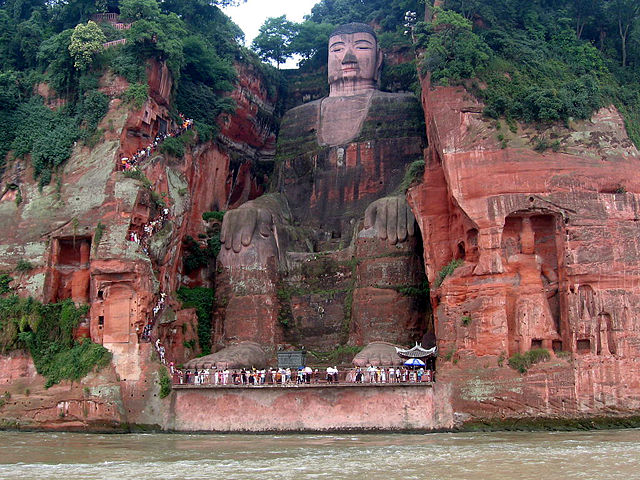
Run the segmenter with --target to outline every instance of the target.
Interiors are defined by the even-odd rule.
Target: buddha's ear
[[[375,76],[374,80],[378,83],[380,79],[383,60],[384,56],[382,51],[379,46],[377,46],[376,61],[376,65]]]

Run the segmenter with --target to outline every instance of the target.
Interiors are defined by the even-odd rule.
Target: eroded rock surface
[[[561,415],[609,411],[628,412],[638,407],[638,338],[636,320],[640,299],[638,287],[640,267],[638,209],[640,196],[639,153],[627,138],[621,116],[612,108],[600,110],[590,121],[573,123],[571,130],[552,127],[560,140],[557,151],[534,152],[538,132],[520,128],[502,149],[494,124],[481,116],[482,108],[460,88],[431,88],[425,81],[423,99],[430,145],[423,183],[410,191],[409,197],[423,234],[426,270],[432,286],[448,263],[457,258],[461,265],[431,292],[438,344],[441,353],[439,381],[451,381],[458,394],[454,394],[454,408],[476,415]],[[540,347],[555,353],[551,361],[536,367],[523,377],[506,367],[508,358]]]
[[[119,172],[120,159],[148,146],[158,133],[170,127],[168,111],[173,80],[165,64],[152,61],[148,66],[149,97],[140,110],[132,110],[117,97],[128,88],[125,80],[108,73],[100,81],[100,90],[111,98],[108,112],[100,125],[105,131],[103,139],[92,149],[78,144],[59,173],[60,181],[39,190],[28,161],[16,160],[7,167],[1,184],[10,186],[0,196],[0,269],[11,272],[19,260],[28,261],[34,268],[15,277],[12,285],[20,296],[31,295],[44,303],[69,299],[92,306],[86,323],[78,329],[78,335],[87,335],[113,353],[113,367],[71,386],[68,381],[47,390],[28,357],[23,352],[0,357],[0,374],[12,400],[0,408],[6,425],[53,428],[116,429],[128,423],[163,424],[163,405],[158,396],[159,371],[166,368],[159,363],[154,340],[160,340],[169,359],[179,364],[198,354],[195,310],[181,308],[173,293],[182,284],[206,285],[210,280],[206,271],[196,272],[191,279],[182,273],[183,241],[188,235],[195,238],[206,229],[201,213],[212,210],[225,210],[261,194],[265,178],[254,175],[256,163],[273,161],[275,138],[274,97],[270,97],[263,77],[255,67],[238,65],[242,78],[232,95],[240,107],[223,121],[220,139],[188,150],[184,158],[170,160],[156,152],[138,165],[149,185]],[[52,106],[58,105],[50,89],[44,84],[38,90]],[[17,191],[23,200],[16,203]]]

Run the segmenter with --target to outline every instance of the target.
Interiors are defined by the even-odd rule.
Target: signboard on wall
[[[306,351],[287,351],[285,352],[278,352],[278,368],[290,368],[295,369],[306,366]]]

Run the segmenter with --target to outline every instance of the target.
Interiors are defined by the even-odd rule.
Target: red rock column
[[[80,244],[80,263],[81,269],[72,274],[71,284],[72,300],[76,303],[89,303],[89,291],[90,273],[88,265],[89,264],[90,246],[86,240],[82,240]]]

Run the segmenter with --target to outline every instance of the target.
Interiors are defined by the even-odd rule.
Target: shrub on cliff
[[[422,43],[424,49],[420,66],[422,71],[428,71],[432,73],[432,81],[438,83],[455,83],[462,79],[475,77],[477,71],[485,68],[491,56],[491,51],[489,47],[472,29],[472,23],[454,11],[438,9],[434,20],[427,24],[420,24],[424,27],[418,30],[417,40]]]
[[[135,109],[140,109],[148,98],[149,88],[146,83],[135,83],[130,85],[127,89],[122,95],[123,100],[131,105]]]
[[[214,301],[214,293],[213,289],[204,287],[198,287],[192,288],[182,287],[177,290],[177,295],[181,302],[183,308],[195,308],[198,319],[197,331],[200,348],[203,355],[211,353],[212,316]]]
[[[158,382],[160,387],[159,396],[161,398],[166,398],[170,394],[172,389],[171,384],[171,380],[169,376],[165,367],[162,367],[158,372]]]
[[[159,149],[164,154],[178,158],[184,157],[185,152],[185,148],[184,143],[179,138],[171,137],[166,139],[161,145]]]
[[[463,265],[464,261],[460,259],[453,259],[439,271],[436,278],[434,286],[436,288],[440,287],[445,278],[453,273],[459,266]]]
[[[548,4],[537,2],[477,0],[472,1],[444,0],[443,5],[447,16],[453,11],[472,25],[472,32],[489,48],[490,58],[484,67],[476,68],[474,76],[478,79],[470,90],[486,104],[486,115],[495,118],[502,116],[527,122],[567,122],[572,118],[589,118],[595,110],[613,102],[623,114],[629,135],[636,145],[640,145],[640,68],[640,10],[635,1],[622,1],[593,0],[583,2],[570,0],[556,0],[550,9]],[[438,27],[429,27],[428,35],[421,34],[417,27],[418,48],[426,52],[423,64],[431,71],[433,80],[444,83],[452,79],[440,45],[433,42],[433,38],[442,35]],[[465,37],[457,35],[455,44],[445,51],[461,48]],[[442,10],[437,11],[435,25],[442,23]],[[472,49],[462,54],[475,54]],[[469,35],[466,28],[459,32]]]
[[[26,347],[29,351],[38,372],[48,378],[44,386],[48,387],[64,379],[79,380],[96,368],[100,368],[109,364],[112,355],[103,347],[93,343],[88,339],[74,340],[73,331],[86,316],[88,312],[88,306],[77,307],[70,299],[57,303],[43,304],[31,298],[24,299],[14,295],[0,299],[0,352],[5,352],[13,349]]]
[[[10,292],[11,290],[10,284],[13,279],[12,277],[7,274],[2,273],[4,274],[0,274],[0,295],[4,295]]]
[[[202,216],[203,220],[208,222],[214,220],[220,222],[222,222],[224,217],[225,212],[223,211],[206,211],[208,212],[203,212]]]
[[[508,361],[509,366],[523,374],[533,365],[540,362],[546,361],[550,359],[550,354],[548,350],[540,348],[528,351],[523,354],[517,353],[510,357]]]

